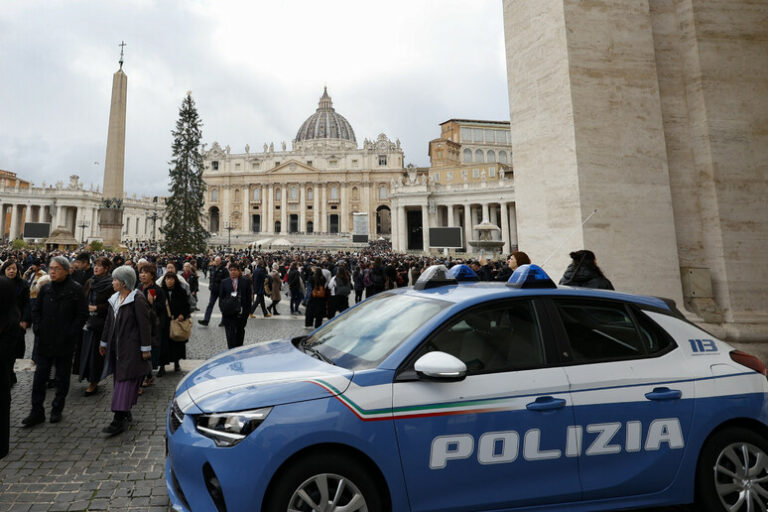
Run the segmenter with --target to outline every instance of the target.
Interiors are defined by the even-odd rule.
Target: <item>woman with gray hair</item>
[[[109,299],[109,307],[100,345],[100,353],[105,356],[106,366],[104,376],[112,373],[114,377],[114,388],[111,408],[114,413],[113,421],[102,431],[110,436],[126,431],[132,419],[130,408],[137,403],[140,386],[144,378],[151,370],[151,333],[150,306],[144,294],[135,289],[136,276],[132,267],[122,266],[112,271],[112,286],[116,293]]]

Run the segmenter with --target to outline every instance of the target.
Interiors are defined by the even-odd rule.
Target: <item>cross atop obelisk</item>
[[[126,115],[127,93],[127,77],[122,68],[125,43],[121,41],[120,68],[113,76],[112,92],[105,163],[102,196],[103,203],[99,216],[100,233],[105,245],[115,247],[120,246],[123,221],[123,210],[122,203],[123,199]]]

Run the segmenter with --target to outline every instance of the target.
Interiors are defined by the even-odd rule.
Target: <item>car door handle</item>
[[[527,404],[526,407],[528,410],[535,411],[543,411],[559,409],[565,407],[566,402],[564,399],[554,398],[550,396],[544,396],[540,397],[537,397],[535,401]]]
[[[665,387],[659,387],[650,392],[645,394],[645,397],[650,400],[671,400],[680,399],[683,393],[679,390],[672,389]]]

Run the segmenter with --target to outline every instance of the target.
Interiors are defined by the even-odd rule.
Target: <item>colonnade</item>
[[[467,242],[471,240],[478,240],[480,236],[475,227],[483,222],[488,222],[501,229],[491,233],[492,239],[505,241],[501,251],[508,253],[517,248],[518,244],[515,202],[500,201],[490,202],[474,202],[468,201],[464,203],[440,202],[430,205],[428,201],[402,203],[402,199],[393,209],[393,250],[429,250],[429,227],[460,227],[462,236],[461,246],[467,252],[475,251]]]

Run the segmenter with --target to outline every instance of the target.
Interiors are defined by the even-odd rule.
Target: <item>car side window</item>
[[[545,364],[545,359],[539,326],[536,317],[533,302],[525,300],[475,308],[459,315],[437,332],[427,343],[423,352],[434,351],[442,351],[450,354],[465,362],[468,375],[509,371],[539,367]]]
[[[671,336],[645,314],[641,310],[635,312],[635,317],[637,321],[640,335],[647,348],[649,354],[657,354],[666,351],[670,346],[674,345],[674,341]]]
[[[583,299],[555,299],[554,302],[558,310],[569,339],[574,362],[591,362],[638,357],[643,357],[648,353],[626,306],[621,303],[606,301]]]

